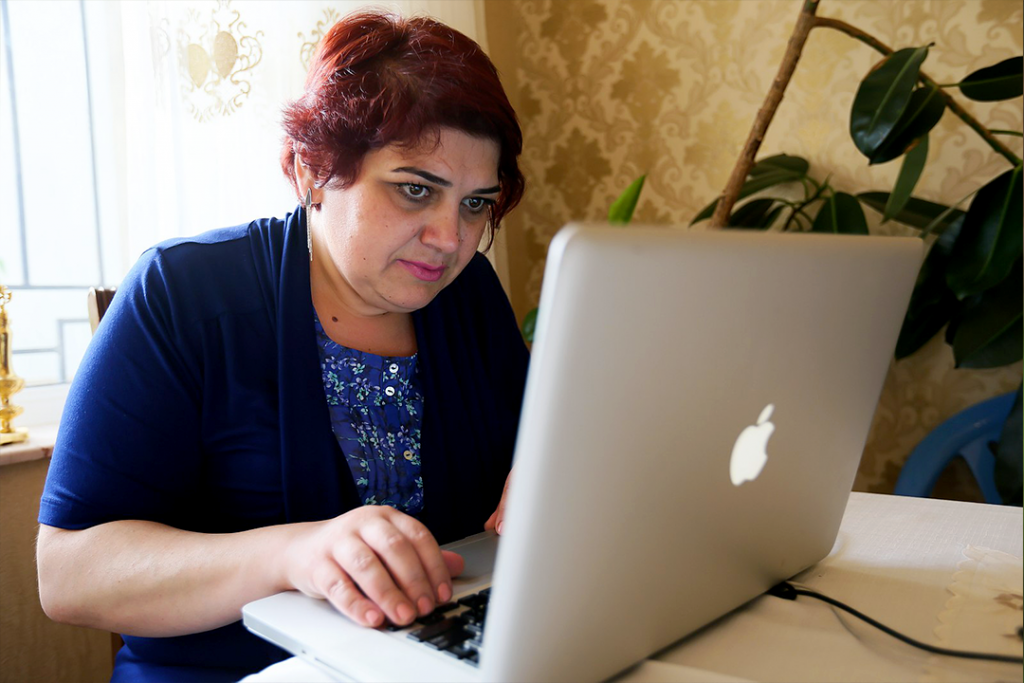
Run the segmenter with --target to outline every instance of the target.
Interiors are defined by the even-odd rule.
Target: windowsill
[[[58,428],[58,424],[49,424],[29,427],[29,438],[23,442],[0,446],[0,466],[4,466],[47,458],[51,456],[53,450]]]
[[[29,437],[26,441],[0,446],[0,466],[3,466],[49,458],[52,454],[58,430],[59,423],[69,388],[68,384],[26,387],[12,398],[12,402],[24,408],[24,413],[15,420],[13,426],[28,429]]]

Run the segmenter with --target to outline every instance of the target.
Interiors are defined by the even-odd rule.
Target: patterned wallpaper
[[[602,220],[612,200],[640,173],[649,174],[635,221],[662,224],[685,224],[722,190],[778,67],[802,0],[487,0],[488,45],[524,124],[523,165],[529,187],[522,205],[507,222],[513,305],[521,318],[538,300],[547,244],[560,226],[571,219]],[[807,157],[820,180],[831,173],[833,186],[848,192],[891,189],[900,161],[869,168],[848,137],[849,108],[860,80],[881,55],[842,33],[822,28],[813,30],[795,75],[761,149],[760,156],[783,152]],[[818,15],[839,18],[870,33],[895,49],[936,42],[923,70],[941,83],[955,82],[973,70],[1022,53],[1022,2],[1013,0],[822,0]],[[986,371],[953,370],[951,352],[937,339],[914,356],[891,366],[855,486],[858,490],[891,491],[902,462],[919,440],[946,417],[987,397],[1015,389],[1021,381],[1021,365]],[[931,153],[916,195],[937,201],[960,198],[1006,168],[1006,163],[948,111],[931,137]],[[1022,129],[1022,100],[998,103],[965,102],[965,107],[989,127]],[[947,495],[973,498],[970,482],[952,481]],[[899,226],[880,226],[873,215],[872,232],[897,232]],[[1021,138],[1002,138],[1020,156]]]

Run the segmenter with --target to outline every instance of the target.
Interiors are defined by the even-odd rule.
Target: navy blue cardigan
[[[149,520],[188,530],[210,533],[234,532],[267,525],[329,519],[360,505],[354,482],[331,429],[315,342],[304,215],[301,208],[282,219],[269,219],[163,243],[146,252],[122,283],[80,366],[70,390],[41,503],[40,523],[75,530],[118,519]],[[477,254],[460,276],[414,317],[424,404],[421,454],[426,508],[419,517],[442,544],[478,532],[498,503],[511,462],[528,360],[510,305],[487,259]],[[127,637],[113,679],[234,680],[284,657],[284,653],[252,636],[238,622],[210,632],[173,638]]]

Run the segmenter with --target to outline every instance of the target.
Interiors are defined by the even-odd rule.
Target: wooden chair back
[[[116,288],[102,288],[94,287],[89,290],[87,299],[89,319],[92,333],[94,334],[100,321],[108,308],[116,291]]]

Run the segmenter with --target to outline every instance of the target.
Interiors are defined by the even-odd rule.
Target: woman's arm
[[[358,508],[329,521],[275,526],[228,534],[207,534],[184,531],[156,523],[132,520],[110,522],[82,530],[71,531],[43,525],[40,529],[37,551],[40,597],[45,613],[55,621],[140,636],[163,637],[205,631],[237,621],[244,603],[285,590],[299,590],[314,597],[327,599],[355,622],[378,627],[386,618],[403,625],[452,598],[451,576],[460,573],[464,565],[459,555],[440,550],[429,531],[416,520],[386,506]]]
[[[106,523],[82,530],[67,530],[41,525],[37,549],[40,599],[45,613],[55,621],[141,636],[164,637],[209,630],[238,620],[240,607],[249,601],[288,589],[281,561],[295,525],[270,527],[231,534],[206,534],[183,531],[152,522],[129,520]]]

